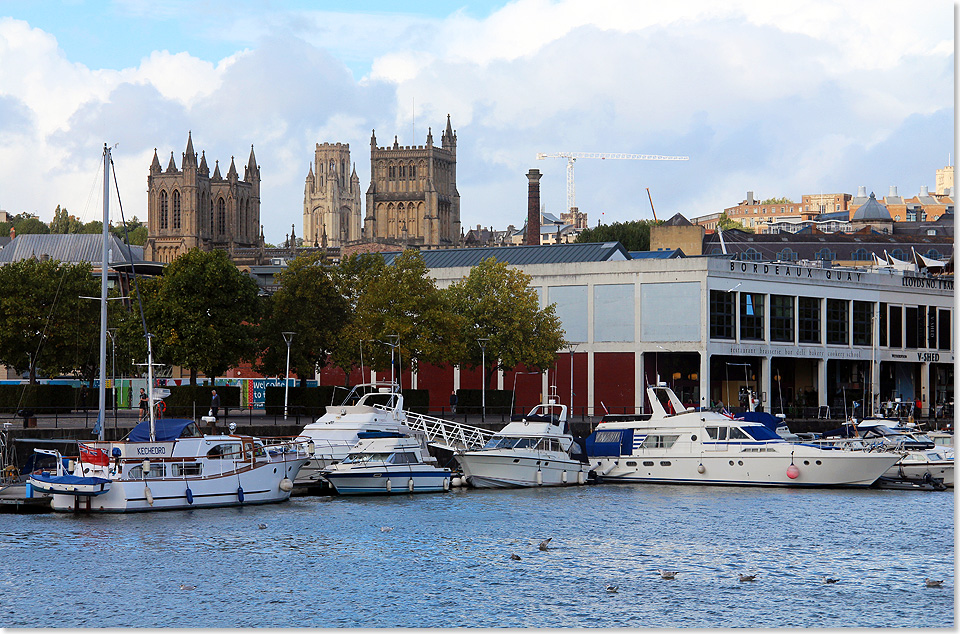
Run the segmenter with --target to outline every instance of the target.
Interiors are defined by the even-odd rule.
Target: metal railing
[[[410,428],[424,433],[429,443],[450,450],[470,450],[482,448],[495,433],[485,429],[412,412],[406,411],[406,424]]]

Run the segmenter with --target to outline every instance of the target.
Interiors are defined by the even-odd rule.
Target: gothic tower
[[[252,147],[241,181],[232,157],[226,178],[222,177],[218,161],[211,177],[204,152],[198,162],[192,141],[192,134],[188,133],[187,147],[182,156],[181,170],[177,168],[173,152],[165,171],[161,168],[156,151],[148,175],[147,239],[144,256],[147,260],[170,262],[182,253],[196,247],[206,250],[223,249],[233,252],[239,248],[252,248],[258,246],[260,221],[260,173]]]
[[[432,131],[428,129],[425,146],[399,146],[396,136],[392,147],[377,147],[374,130],[371,137],[371,182],[366,194],[366,215],[364,227],[365,240],[390,239],[430,247],[456,244],[460,237],[460,200],[456,185],[456,135],[452,128],[449,115],[439,148],[433,145]]]
[[[352,166],[348,144],[317,143],[315,150],[315,157],[305,181],[303,215],[303,240],[305,245],[320,246],[326,239],[326,244],[332,247],[341,247],[361,240],[361,216],[360,184],[355,168],[348,174]]]

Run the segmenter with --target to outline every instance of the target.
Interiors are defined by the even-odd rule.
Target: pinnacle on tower
[[[231,156],[231,162],[230,166],[228,170],[227,177],[228,179],[232,178],[239,179],[239,176],[235,166],[234,158],[235,157]]]
[[[200,164],[198,170],[201,173],[205,175],[209,173],[209,169],[205,157],[205,151],[201,152],[201,157]]]
[[[213,180],[222,180],[222,177],[220,173],[219,166],[219,160],[216,160],[214,173],[212,177]]]
[[[428,147],[432,147],[433,145],[432,129],[428,126],[428,134],[426,140],[426,146]]]
[[[196,153],[195,153],[192,141],[192,133],[188,130],[188,139],[183,161],[183,165],[191,164],[196,165]]]
[[[171,155],[166,172],[173,172],[177,171],[177,170],[174,157],[174,154],[171,150]]]
[[[155,147],[155,151],[152,163],[151,162],[150,171],[152,173],[157,173],[161,172],[161,166],[158,159],[157,149]]]

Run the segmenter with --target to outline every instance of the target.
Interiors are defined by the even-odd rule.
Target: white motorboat
[[[403,397],[398,387],[391,383],[376,382],[355,385],[339,405],[328,407],[324,415],[304,427],[299,438],[312,443],[314,455],[301,470],[296,480],[297,486],[313,486],[323,483],[322,470],[345,458],[357,444],[362,432],[388,432],[408,434],[411,430],[405,425],[406,417],[403,407]]]
[[[343,459],[325,468],[322,473],[340,494],[388,494],[438,492],[449,490],[451,481],[451,469],[437,467],[435,458],[431,457],[422,439],[397,432],[360,432],[358,442]]]
[[[954,487],[954,458],[945,456],[945,451],[938,449],[909,450],[896,464],[884,473],[885,478],[926,482],[939,479],[945,487]]]
[[[528,414],[517,417],[493,436],[482,449],[462,452],[456,455],[468,483],[473,487],[482,488],[554,486],[584,484],[589,470],[585,455],[570,433],[567,421],[567,408],[551,399],[550,403],[537,405]]]
[[[154,425],[154,440],[150,439],[149,421],[141,422],[124,441],[92,441],[80,444],[80,457],[68,462],[56,451],[36,450],[56,458],[55,470],[30,474],[29,481],[34,490],[52,495],[51,508],[56,511],[126,512],[215,507],[282,502],[289,498],[297,472],[308,458],[303,444],[286,441],[269,444],[258,438],[238,434],[201,435],[193,421],[182,419],[160,419]]]
[[[900,453],[875,453],[836,447],[820,447],[805,443],[794,444],[786,441],[762,423],[733,419],[720,413],[685,407],[669,387],[663,386],[648,386],[646,391],[653,413],[602,421],[586,442],[586,450],[594,470],[605,481],[624,482],[713,484],[775,486],[869,486],[900,459]],[[668,415],[667,408],[677,413]]]

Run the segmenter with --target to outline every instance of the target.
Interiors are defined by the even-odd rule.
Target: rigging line
[[[130,246],[127,225],[123,213],[122,203],[120,195],[115,166],[111,154],[110,159],[110,163],[113,168],[113,173],[115,188],[117,195],[117,200],[124,232],[124,241],[122,245],[126,247],[127,251],[127,258],[130,263],[139,310],[144,334],[149,335],[148,331],[143,306],[142,297],[139,291],[138,279],[135,268],[134,260],[132,256],[132,250]]]

